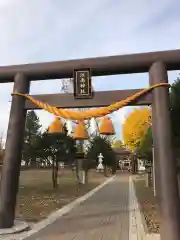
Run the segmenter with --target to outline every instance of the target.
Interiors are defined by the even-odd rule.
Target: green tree
[[[111,146],[111,144],[106,137],[96,136],[90,141],[89,147],[87,153],[87,157],[93,166],[97,166],[98,162],[98,156],[101,152],[103,156],[103,163],[105,167],[105,176],[107,173],[107,167],[110,167],[112,170],[112,172],[115,172],[116,166],[116,157],[114,152]]]
[[[171,86],[170,98],[171,102],[171,116],[172,130],[173,142],[174,152],[176,157],[177,165],[177,170],[179,173],[180,169],[180,123],[179,125],[180,121],[180,78],[178,77]]]
[[[38,117],[35,112],[35,111],[31,110],[33,111],[28,111],[26,119],[25,130],[24,139],[23,158],[26,164],[27,165],[31,164],[31,166],[34,166],[36,163],[36,148],[37,140],[41,134],[40,129],[41,129],[41,125]]]
[[[122,141],[117,139],[118,140],[114,140],[112,144],[112,148],[115,150],[121,149],[123,146],[123,145]]]
[[[64,126],[64,132],[62,133],[58,133],[50,134],[46,131],[40,136],[39,136],[36,147],[36,153],[38,157],[43,159],[46,163],[52,164],[52,178],[53,188],[57,188],[58,184],[57,183],[58,174],[59,166],[59,162],[62,161],[67,163],[70,164],[74,161],[76,152],[75,141],[74,139],[67,135],[67,129],[65,124]]]
[[[138,156],[143,159],[150,161],[152,161],[152,148],[153,142],[152,131],[152,127],[149,127],[139,146],[136,153],[137,153]]]
[[[175,80],[171,87],[170,97],[171,101],[171,120],[172,124],[173,140],[173,144],[176,149],[178,149],[180,145],[180,111],[180,78],[177,78],[176,82]]]

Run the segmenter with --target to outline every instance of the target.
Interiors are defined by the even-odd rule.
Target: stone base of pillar
[[[15,220],[14,222],[14,226],[10,228],[0,229],[0,239],[2,235],[3,236],[7,235],[9,236],[11,234],[19,233],[25,231],[29,229],[30,227],[26,222]]]

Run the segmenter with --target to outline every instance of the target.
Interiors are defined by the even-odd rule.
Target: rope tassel
[[[171,86],[167,83],[159,83],[143,90],[129,97],[124,100],[117,102],[106,107],[96,109],[92,109],[85,111],[74,111],[67,109],[59,109],[54,106],[49,105],[48,103],[44,103],[34,98],[28,94],[23,94],[16,92],[12,93],[12,95],[17,95],[22,96],[29,100],[40,108],[59,117],[66,119],[73,120],[85,120],[93,118],[102,117],[108,114],[110,114],[129,104],[131,102],[135,100],[139,97],[150,91],[155,88],[165,86]]]

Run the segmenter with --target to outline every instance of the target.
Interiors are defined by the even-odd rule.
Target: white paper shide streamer
[[[95,133],[97,130],[97,124],[95,118],[92,118],[90,121],[90,130],[91,134]]]
[[[72,121],[71,120],[67,120],[66,123],[68,133],[66,134],[71,135],[73,131]]]
[[[121,125],[123,125],[126,119],[126,114],[127,108],[123,107],[125,108],[118,109],[120,110],[118,111],[121,123]],[[122,143],[124,143],[124,141],[122,138]]]

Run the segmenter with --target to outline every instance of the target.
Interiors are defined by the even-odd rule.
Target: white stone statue
[[[97,170],[99,171],[104,170],[104,167],[102,163],[103,162],[103,158],[104,158],[101,152],[98,156],[98,160],[99,164],[98,163]]]

